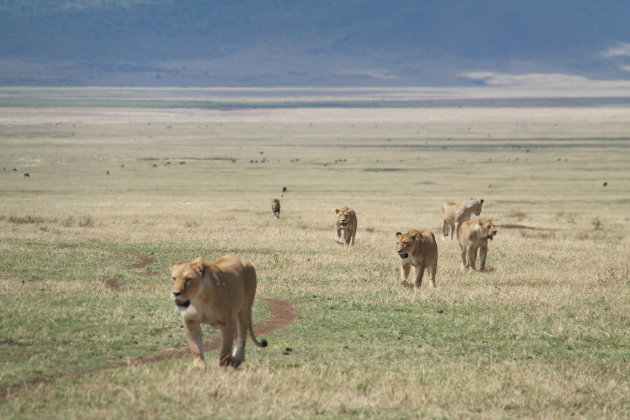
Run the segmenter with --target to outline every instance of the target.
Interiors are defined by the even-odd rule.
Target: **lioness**
[[[435,287],[438,253],[438,248],[433,232],[426,230],[411,230],[404,234],[400,232],[396,232],[397,243],[396,250],[401,260],[401,276],[402,284],[407,287],[413,287],[413,284],[407,281],[410,271],[412,265],[415,269],[415,287],[421,287],[425,268],[429,270],[431,285]]]
[[[479,199],[470,198],[470,199],[460,201],[456,203],[451,201],[445,201],[442,206],[441,212],[442,212],[443,225],[442,229],[443,233],[443,240],[450,235],[453,240],[453,234],[459,234],[459,226],[465,221],[470,220],[472,214],[479,216],[482,210],[484,199]]]
[[[474,270],[477,257],[477,251],[479,250],[480,271],[484,271],[488,247],[488,239],[492,240],[497,232],[495,225],[490,220],[472,220],[462,223],[459,233],[459,241],[461,249],[461,256],[464,270],[468,268]]]
[[[271,207],[273,214],[276,219],[279,219],[280,215],[280,203],[279,199],[273,199],[271,203]]]
[[[337,215],[336,228],[336,241],[341,244],[354,245],[357,228],[357,219],[355,211],[348,207],[334,209]]]
[[[219,325],[221,329],[222,341],[219,360],[220,365],[238,367],[245,358],[245,346],[247,332],[258,347],[267,347],[267,340],[258,341],[254,333],[252,323],[252,308],[257,284],[256,273],[252,264],[235,255],[227,255],[209,263],[201,257],[187,263],[175,263],[171,265],[172,275],[171,282],[172,298],[181,314],[188,341],[193,357],[193,368],[205,369],[204,351],[202,339],[201,324]],[[236,334],[236,347],[231,352]]]

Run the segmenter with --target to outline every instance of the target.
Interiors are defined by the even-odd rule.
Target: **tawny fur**
[[[462,264],[462,268],[474,270],[476,265],[477,254],[479,254],[479,270],[484,272],[488,248],[488,240],[492,240],[497,232],[496,228],[492,222],[488,220],[470,220],[461,224],[459,235],[459,240],[461,252]]]
[[[173,299],[181,313],[184,327],[193,358],[193,367],[204,369],[205,363],[201,327],[201,323],[220,327],[222,340],[219,361],[221,366],[239,366],[245,359],[245,343],[248,332],[255,345],[264,348],[267,344],[266,340],[259,341],[254,334],[252,323],[252,307],[255,296],[257,283],[256,272],[252,264],[236,255],[227,255],[209,263],[200,257],[188,263],[172,263],[171,287]],[[233,349],[234,339],[236,343]]]
[[[357,217],[355,211],[348,207],[334,209],[337,215],[336,226],[336,239],[337,243],[348,245],[354,245],[357,228]]]
[[[438,249],[434,234],[430,231],[426,230],[411,230],[405,234],[398,232],[396,234],[397,241],[396,250],[401,260],[401,276],[402,284],[407,287],[421,287],[423,276],[426,268],[429,272],[431,284],[435,288],[438,256]],[[412,265],[415,269],[415,279],[413,284],[407,280],[408,279]]]
[[[280,208],[281,208],[279,199],[273,199],[271,203],[271,208],[274,216],[277,220],[280,216]]]
[[[460,225],[464,222],[470,219],[472,214],[479,216],[482,210],[484,199],[479,199],[469,198],[471,199],[463,200],[458,202],[446,201],[443,204],[441,209],[443,225],[442,224],[443,239],[447,238],[450,234],[450,238],[453,239],[454,234],[458,235]]]

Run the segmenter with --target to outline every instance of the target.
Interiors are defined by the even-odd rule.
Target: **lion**
[[[454,233],[458,235],[460,225],[465,221],[470,220],[472,214],[479,216],[482,210],[484,199],[478,199],[470,198],[470,199],[460,201],[456,203],[451,201],[445,201],[442,206],[442,214],[443,224],[442,229],[443,235],[443,239],[446,239],[449,235],[452,240]]]
[[[259,341],[254,334],[252,323],[252,310],[257,284],[256,272],[252,264],[236,255],[226,255],[210,263],[201,257],[186,263],[175,263],[171,265],[172,276],[171,280],[172,298],[177,308],[181,312],[183,324],[193,357],[193,368],[205,369],[204,349],[202,339],[201,324],[209,324],[213,326],[220,326],[222,339],[219,361],[220,366],[230,366],[237,367],[245,360],[245,346],[247,332],[258,347],[266,347],[268,343],[264,339]],[[236,345],[233,350],[234,337],[236,336]]]
[[[280,208],[281,208],[279,199],[273,199],[271,203],[271,207],[273,214],[276,219],[279,219],[280,215]]]
[[[401,260],[401,276],[402,284],[406,287],[414,287],[407,279],[413,265],[415,269],[415,287],[421,287],[423,277],[425,269],[429,270],[430,279],[432,287],[436,287],[435,281],[436,277],[438,254],[438,249],[434,234],[428,230],[417,230],[413,229],[404,234],[400,232],[396,232],[397,243],[396,250]]]
[[[469,220],[461,224],[459,235],[459,241],[461,249],[461,256],[463,265],[461,269],[470,269],[474,270],[478,251],[479,249],[479,268],[481,272],[485,270],[486,259],[488,248],[488,240],[492,240],[497,233],[497,229],[491,220]]]
[[[348,207],[334,209],[337,215],[336,228],[336,239],[337,243],[349,245],[354,245],[357,228],[357,217],[354,210]]]

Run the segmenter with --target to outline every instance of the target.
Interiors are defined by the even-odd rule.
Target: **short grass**
[[[627,418],[630,414],[629,364],[630,286],[630,143],[624,138],[630,130],[630,108],[292,109],[213,110],[120,108],[6,108],[0,111],[0,381],[2,418],[348,418],[568,418]],[[187,346],[169,295],[168,264],[201,256],[215,258],[232,251],[254,262],[260,279],[254,317],[257,324],[270,316],[262,298],[289,299],[300,313],[296,322],[267,336],[269,349],[256,349],[249,343],[246,364],[238,370],[218,368],[216,351],[208,353],[209,367],[206,372],[190,372],[188,357],[141,365],[132,363]],[[423,227],[439,233],[441,202],[472,196],[486,199],[482,215],[503,226],[490,246],[488,273],[462,273],[456,242],[440,240],[437,289],[405,290],[399,284],[394,232]],[[334,207],[353,206],[360,219],[356,247],[340,247],[333,240]],[[269,204],[286,187],[280,220],[273,220]],[[207,326],[205,336],[214,339],[218,332]]]

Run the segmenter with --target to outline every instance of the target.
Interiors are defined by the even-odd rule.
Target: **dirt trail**
[[[80,376],[103,371],[111,370],[133,366],[138,366],[185,357],[191,357],[189,348],[185,347],[172,350],[149,357],[143,358],[128,362],[83,371],[79,371],[39,378],[20,384],[14,385],[4,389],[0,389],[0,401],[8,398],[17,393],[29,390],[50,382],[56,380]],[[271,318],[254,328],[257,336],[260,337],[284,327],[294,322],[297,317],[298,313],[294,307],[289,301],[281,299],[273,299],[269,298],[265,300],[271,312]],[[218,338],[205,344],[205,350],[209,351],[217,349],[221,343]],[[213,355],[208,355],[207,360],[213,361]],[[184,339],[183,332],[182,339]]]

